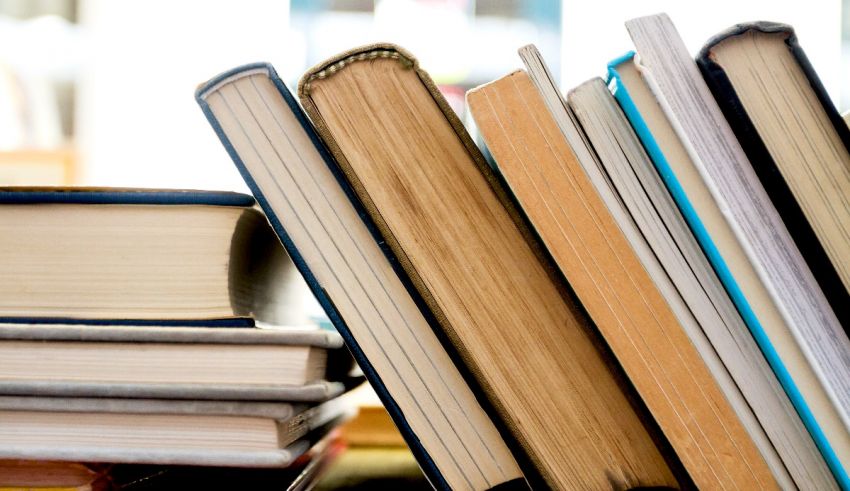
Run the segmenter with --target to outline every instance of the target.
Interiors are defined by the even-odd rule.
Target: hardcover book
[[[468,93],[470,109],[500,171],[549,251],[657,422],[698,488],[727,487],[771,488],[777,485],[764,457],[738,417],[701,353],[710,351],[684,305],[642,237],[650,231],[637,228],[604,173],[604,163],[626,142],[602,142],[595,123],[606,114],[598,108],[588,108],[587,92],[599,84],[584,84],[570,93],[571,106],[579,120],[575,124],[554,85],[547,85],[548,104],[530,76],[522,69]],[[530,47],[522,50],[539,80],[551,80],[539,54]],[[565,130],[556,120],[571,126]],[[600,161],[590,157],[594,149]]]
[[[686,149],[650,87],[641,67],[631,53],[609,64],[610,82],[614,96],[619,102],[675,202],[739,312],[771,368],[836,478],[845,487],[850,486],[839,455],[847,455],[847,434],[841,430],[839,417],[831,406],[812,369],[806,362],[799,346],[795,343],[785,322],[728,224],[704,183]],[[795,445],[797,452],[804,447]]]
[[[25,322],[97,320],[109,323],[134,323],[199,320],[207,324],[252,325],[255,320],[278,325],[308,325],[312,297],[260,212],[255,209],[252,196],[228,192],[110,188],[6,188],[0,188],[0,245],[4,258],[0,266],[0,319]]]
[[[189,401],[142,399],[22,397],[0,396],[0,459],[51,460],[60,461],[251,467],[285,467],[310,448],[311,443],[354,414],[340,398],[312,407],[284,403],[262,402]]]
[[[409,53],[393,44],[379,44],[353,49],[320,64],[306,73],[299,83],[299,97],[326,144],[408,276],[438,320],[439,325],[490,402],[535,485],[560,489],[615,488],[674,484],[678,483],[653,437],[658,436],[612,358],[535,239],[506,192],[429,76]]]
[[[748,158],[846,332],[850,332],[850,197],[850,133],[804,53],[791,26],[767,21],[736,25],[709,40],[697,57],[697,63],[707,83]]]
[[[817,483],[818,489],[827,489],[835,485],[827,466],[771,369],[680,212],[613,96],[601,79],[595,79],[571,91],[569,101],[602,166],[639,232],[630,239],[640,256],[640,236],[644,237],[653,255],[644,254],[642,261],[668,301],[738,417],[769,465],[777,480],[783,488]],[[670,281],[665,281],[652,264],[654,256]],[[633,229],[628,220],[620,220],[620,226],[623,231]],[[625,90],[617,85],[614,90]]]
[[[338,333],[316,329],[277,329],[159,326],[103,326],[16,323],[0,325],[0,394],[109,397],[256,400],[321,401],[334,397],[359,380],[349,377],[353,364]]]
[[[639,53],[644,77],[687,150],[698,177],[732,233],[731,239],[737,242],[785,325],[773,328],[771,341],[783,354],[783,362],[793,374],[799,390],[807,392],[805,397],[842,463],[842,468],[832,467],[841,482],[846,482],[848,430],[850,419],[850,341],[801,253],[749,161],[743,149],[668,17],[664,14],[630,20],[626,25]],[[788,346],[780,345],[779,339],[787,340]]]
[[[375,234],[374,227],[343,179],[297,103],[269,64],[251,64],[220,75],[198,89],[197,101],[267,215],[279,237],[372,384],[432,485],[439,489],[525,488],[525,481],[509,449],[432,328],[433,317],[399,274],[397,259]]]

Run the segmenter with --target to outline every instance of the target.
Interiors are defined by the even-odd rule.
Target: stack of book
[[[147,485],[183,482],[248,483],[259,475],[210,468],[270,468],[262,478],[280,481],[307,483],[325,459],[339,452],[325,437],[351,413],[338,395],[358,380],[350,377],[353,364],[337,332],[320,329],[310,318],[311,295],[251,196],[233,193],[126,189],[0,188],[0,389],[0,487],[95,487],[142,479]],[[297,461],[299,472],[281,471]]]
[[[487,162],[427,73],[410,53],[389,43],[354,48],[308,70],[297,87],[300,105],[268,64],[251,64],[220,75],[197,89],[197,100],[285,246],[378,393],[434,487],[442,489],[536,488],[619,489],[646,486],[753,489],[849,489],[850,456],[850,296],[850,136],[788,26],[770,23],[742,24],[710,41],[695,63],[667,16],[661,14],[626,23],[638,52],[611,62],[609,80],[593,79],[562,96],[534,46],[519,50],[526,67],[467,93],[468,106],[495,161]]]

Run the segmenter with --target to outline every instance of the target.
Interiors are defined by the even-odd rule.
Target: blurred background
[[[414,53],[464,120],[465,90],[497,78],[521,66],[516,49],[533,42],[540,48],[564,91],[592,77],[604,75],[607,62],[632,48],[623,24],[629,18],[667,11],[693,54],[713,35],[739,21],[766,20],[792,23],[805,50],[841,112],[850,109],[850,0],[715,0],[704,2],[671,0],[385,0],[0,0],[0,185],[69,185],[184,188],[248,191],[193,99],[195,86],[222,71],[254,61],[270,61],[293,89],[303,71],[324,59],[355,46],[381,40],[397,43]],[[320,489],[335,489],[351,483],[367,482],[375,490],[375,476],[395,473],[385,489],[430,489],[373,392],[366,385],[353,396],[361,407],[361,415],[344,429],[346,442],[362,452],[347,452]]]
[[[306,68],[349,47],[380,40],[398,43],[414,53],[437,82],[457,111],[462,114],[464,91],[521,66],[516,49],[527,43],[538,44],[565,91],[592,76],[604,75],[606,62],[632,47],[622,23],[628,18],[665,11],[670,14],[693,54],[711,36],[739,21],[772,20],[793,24],[803,46],[840,110],[850,109],[850,0],[777,1],[773,0],[716,0],[700,3],[671,0],[331,0],[205,0],[0,0],[0,185],[79,185],[246,190],[244,185],[192,98],[196,85],[224,70],[253,61],[271,61],[292,88]]]

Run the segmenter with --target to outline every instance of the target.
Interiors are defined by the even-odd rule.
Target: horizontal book
[[[0,489],[7,490],[36,490],[43,489],[53,491],[107,491],[112,489],[110,471],[112,467],[110,464],[86,464],[78,462],[23,460],[8,459],[0,461]]]
[[[316,329],[288,329],[107,326],[0,324],[0,356],[4,361],[0,367],[0,393],[29,394],[103,395],[138,397],[216,398],[225,396],[252,399],[275,395],[274,399],[289,397],[295,400],[315,398],[321,400],[339,393],[352,364],[338,333]]]
[[[812,414],[807,414],[800,404],[796,404],[839,483],[847,483],[848,445],[846,390],[842,389],[850,378],[841,375],[850,365],[846,365],[846,335],[748,160],[746,155],[668,17],[662,14],[628,21],[627,27],[640,55],[640,73],[673,129],[674,139],[665,140],[667,146],[683,148],[685,157],[667,158],[674,176],[682,185],[701,222],[707,227],[720,255],[714,260],[722,259],[741,288],[765,335],[754,329],[763,351],[795,401],[802,400],[793,390],[797,388]],[[779,363],[768,346],[774,347]]]
[[[667,257],[669,275],[681,286],[677,289],[688,301],[703,330],[722,360],[722,366],[733,379],[796,484],[818,483],[817,488],[827,489],[835,483],[806,426],[808,418],[798,416],[808,412],[808,407],[796,394],[795,387],[786,392],[783,387],[789,382],[772,346],[765,339],[764,331],[728,267],[719,256],[717,247],[672,172],[665,155],[678,159],[687,158],[671,127],[636,67],[632,52],[609,63],[609,87],[635,133],[632,137],[618,124],[630,143],[627,147],[638,184],[629,186],[624,182],[622,194],[632,194],[639,200],[642,191],[651,202],[640,206],[631,214],[637,221],[657,213],[664,228],[653,228],[658,258]],[[664,238],[668,233],[676,247],[664,247]],[[681,254],[680,263],[674,259],[677,253]],[[771,366],[780,363],[775,374]],[[710,202],[701,202],[701,206],[706,209]],[[721,233],[716,231],[715,239],[720,239]],[[795,407],[801,404],[800,414]],[[620,171],[625,178],[630,174]],[[639,151],[641,144],[646,153]]]
[[[697,57],[697,63],[708,85],[763,185],[846,332],[850,332],[850,133],[803,51],[791,26],[767,21],[736,25],[709,40]]]
[[[343,399],[335,399],[318,406],[309,407],[283,403],[202,401],[20,397],[0,396],[0,459],[52,460],[60,461],[128,463],[248,467],[285,467],[310,448],[310,439],[319,431],[326,433],[353,414]]]
[[[488,489],[496,486],[525,488],[519,467],[496,428],[432,328],[433,317],[399,274],[398,261],[376,234],[372,223],[342,177],[300,107],[270,65],[260,63],[237,68],[212,79],[197,90],[197,101],[273,225],[278,236],[361,367],[431,483],[436,489]]]
[[[345,444],[332,431],[316,443],[306,452],[284,468],[250,468],[226,466],[217,466],[94,463],[36,460],[0,460],[0,489],[7,491],[130,491],[195,489],[199,488],[218,489],[277,489],[291,491],[311,489],[345,450]]]
[[[335,431],[324,437],[289,465],[284,468],[201,467],[202,466],[121,464],[111,466],[108,474],[109,480],[120,491],[150,491],[196,489],[274,489],[282,491],[301,491],[313,489],[327,473],[329,467],[336,462],[343,453],[347,454],[345,443],[335,436]]]
[[[51,319],[103,319],[111,321],[244,319],[242,323],[249,326],[253,320],[282,325],[306,325],[312,322],[309,316],[312,296],[249,195],[223,192],[105,188],[0,188],[0,246],[5,259],[0,266],[0,318]]]
[[[653,428],[633,404],[631,389],[578,305],[536,241],[505,190],[427,73],[410,53],[389,43],[357,48],[326,61],[306,73],[299,83],[299,96],[312,121],[410,279],[438,320],[438,325],[467,367],[503,426],[534,487],[572,489],[676,485],[676,480],[656,443]]]

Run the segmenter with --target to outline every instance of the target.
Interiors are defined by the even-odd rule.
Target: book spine
[[[282,244],[334,326],[343,338],[348,348],[390,415],[430,483],[435,489],[450,490],[448,484],[408,423],[404,415],[350,330],[330,297],[318,281],[272,208],[221,127],[208,105],[201,97],[206,88],[214,86],[220,81],[240,71],[259,67],[257,65],[250,65],[222,74],[198,89],[195,99],[225,148],[280,239]],[[334,168],[326,149],[319,140],[312,126],[282,81],[270,65],[262,65],[268,67],[269,76],[318,150],[348,196],[352,198],[350,191],[340,178],[338,170]],[[358,207],[358,213],[365,219],[365,214]]]
[[[843,489],[850,489],[850,479],[837,457],[823,431],[816,421],[806,402],[782,361],[716,246],[666,159],[662,151],[622,82],[615,66],[632,59],[635,52],[631,52],[611,62],[608,67],[608,82],[615,98],[620,105],[681,212],[726,290],[742,317],[762,352],[821,453],[834,476]]]
[[[335,158],[332,170],[346,190],[353,192],[349,197],[358,209],[364,212],[364,218],[388,257],[402,282],[426,317],[435,334],[466,382],[510,449],[529,484],[515,480],[500,484],[493,489],[529,489],[546,488],[545,480],[526,451],[527,445],[516,437],[517,433],[504,417],[505,411],[498,401],[490,397],[493,391],[484,386],[470,357],[439,306],[410,262],[355,174],[351,172],[345,156],[332,137],[317,108],[310,97],[310,83],[313,76],[321,78],[342,68],[348,60],[365,59],[372,57],[391,57],[407,68],[413,69],[481,171],[492,185],[498,178],[466,131],[463,125],[428,74],[420,68],[417,60],[409,53],[396,45],[385,43],[377,43],[359,47],[342,53],[308,70],[299,81],[297,92],[303,106],[316,128],[316,133],[325,143],[329,152]],[[520,219],[515,207],[507,207],[513,218]],[[495,185],[494,190],[503,199],[504,188]],[[525,234],[529,228],[520,228]],[[550,270],[554,275],[556,270],[550,266]]]
[[[789,48],[800,63],[801,56],[806,62],[801,64],[821,103],[830,115],[833,125],[841,131],[843,142],[847,145],[848,130],[828,98],[817,76],[797,43],[792,31],[784,26],[768,24],[761,28],[755,24],[741,26],[712,39],[701,51],[695,61],[710,90],[752,165],[754,170],[806,261],[845,332],[850,336],[850,295],[807,218],[736,93],[729,78],[721,66],[712,60],[711,48],[727,37],[745,32],[751,28],[763,30],[789,32]]]
[[[419,64],[415,57],[396,45],[380,43],[361,47],[343,53],[308,70],[299,83],[298,97],[346,178],[376,225],[381,238],[398,258],[400,269],[399,273],[406,285],[410,284],[425,303],[425,308],[435,313],[435,332],[488,414],[507,443],[532,489],[547,489],[551,487],[541,471],[544,466],[532,457],[525,442],[507,416],[508,412],[479,372],[466,348],[412,265],[390,229],[383,221],[379,210],[371,201],[368,193],[347,161],[344,153],[337,144],[310,95],[310,84],[314,78],[323,78],[340,70],[351,60],[367,59],[377,53],[395,59],[406,68],[414,71],[473,162],[477,171],[482,175],[520,233],[567,302],[575,306],[585,318],[589,317],[532,225],[501,173],[488,163],[481,151],[467,132],[463,123],[448,103],[431,77]],[[688,478],[670,445],[609,347],[594,330],[590,336],[632,407],[640,416],[646,428],[679,481],[689,483]],[[527,485],[514,480],[493,489],[527,489]]]

